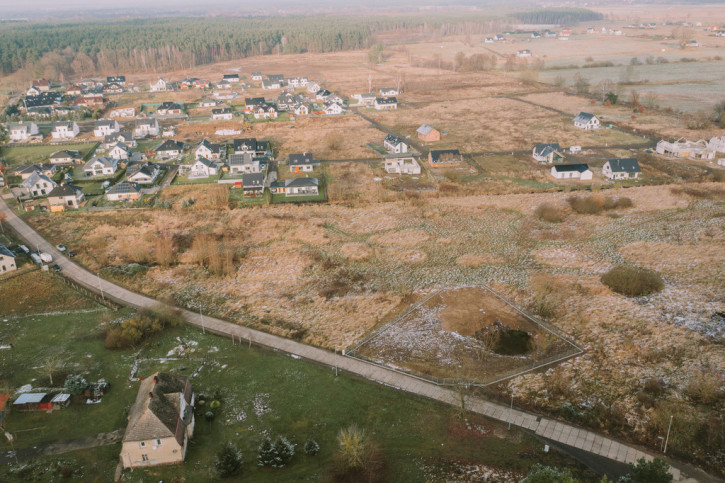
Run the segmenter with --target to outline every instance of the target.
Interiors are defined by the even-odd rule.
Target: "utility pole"
[[[97,274],[98,282],[100,291],[102,296],[102,299],[105,303],[105,297],[102,286],[100,276],[97,272]]]
[[[205,329],[203,316],[201,306],[200,308],[200,316],[202,331],[204,335],[205,333]]]
[[[666,454],[668,443],[671,427],[673,419],[673,415],[671,415],[669,423],[668,428],[667,434],[665,442],[664,449],[663,453]]]
[[[509,417],[508,424],[508,430],[512,429],[511,428],[512,412],[513,402],[514,396],[512,391],[511,396],[511,400]]]
[[[335,375],[337,378],[338,374],[338,368],[337,349],[337,344],[335,347],[335,359],[334,363]]]
[[[367,93],[372,93],[372,73],[369,73],[368,83],[369,85],[369,92]]]

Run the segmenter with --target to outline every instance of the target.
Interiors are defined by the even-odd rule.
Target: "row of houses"
[[[709,141],[704,140],[690,141],[684,138],[681,138],[673,142],[669,142],[664,140],[659,141],[656,147],[656,152],[661,155],[677,158],[686,158],[704,160],[713,160],[718,152],[725,152],[725,136],[711,138]]]

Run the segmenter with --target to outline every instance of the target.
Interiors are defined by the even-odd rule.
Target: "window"
[[[142,461],[147,462],[148,460],[148,455],[144,454],[142,456]]]
[[[156,440],[156,445],[159,446],[161,445],[161,440],[159,439]]]
[[[140,447],[143,448],[147,445],[146,444],[145,442],[140,442]]]

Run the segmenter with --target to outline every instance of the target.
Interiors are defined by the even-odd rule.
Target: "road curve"
[[[251,342],[258,345],[277,350],[350,373],[424,397],[455,406],[460,406],[460,395],[457,391],[356,359],[339,356],[329,351],[211,317],[181,309],[181,313],[187,323],[218,335]],[[464,403],[470,411],[528,430],[553,443],[571,447],[621,463],[634,463],[641,458],[652,460],[652,455],[634,447],[605,436],[552,419],[467,395]],[[62,267],[62,275],[92,292],[100,294],[118,304],[138,309],[147,309],[157,307],[161,304],[156,300],[123,288],[92,273],[67,258],[10,209],[4,199],[0,198],[0,211],[5,217],[5,223],[11,227],[29,247],[52,254],[55,263]],[[671,470],[675,481],[681,481],[681,471],[673,466]]]

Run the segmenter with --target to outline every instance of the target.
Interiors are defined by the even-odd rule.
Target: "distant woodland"
[[[376,44],[375,33],[398,31],[435,36],[485,33],[505,25],[505,19],[433,16],[387,17],[326,16],[322,17],[215,18],[167,18],[63,22],[59,23],[13,22],[0,24],[0,74],[4,75],[23,70],[31,77],[42,76],[58,80],[71,76],[85,76],[96,73],[135,72],[151,72],[190,67],[255,55],[313,52],[330,52],[366,48]]]
[[[591,10],[579,8],[549,8],[523,12],[519,12],[509,15],[524,24],[559,25],[573,25],[582,21],[592,21],[601,20],[604,18],[602,14]]]

